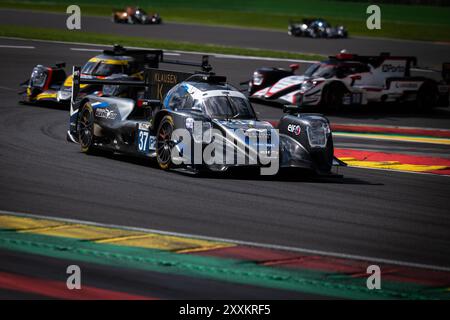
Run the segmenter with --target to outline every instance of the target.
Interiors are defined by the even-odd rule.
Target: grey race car
[[[288,28],[288,34],[295,37],[325,38],[348,38],[348,32],[346,28],[341,25],[333,27],[326,21],[323,19],[319,19],[315,18],[313,19],[304,19],[300,21],[290,21]]]
[[[193,172],[214,171],[226,171],[233,167],[265,168],[268,174],[276,174],[279,168],[302,168],[311,170],[319,174],[330,175],[332,166],[342,164],[333,155],[333,142],[329,121],[323,116],[316,114],[299,114],[294,106],[286,107],[287,114],[280,119],[278,126],[274,127],[271,123],[259,120],[250,102],[242,93],[226,82],[226,78],[212,73],[206,56],[203,59],[201,72],[192,74],[151,68],[145,70],[145,81],[99,80],[79,79],[80,70],[74,67],[73,96],[68,136],[69,140],[80,144],[82,152],[91,153],[101,150],[109,152],[117,152],[135,156],[154,158],[162,169],[181,169]],[[88,95],[78,101],[77,96],[80,83],[94,83],[115,87],[141,87],[141,93],[126,98],[114,96],[112,88],[102,91],[112,93],[104,96]],[[164,63],[170,61],[164,60],[162,51],[159,62]],[[275,170],[271,170],[275,164]]]

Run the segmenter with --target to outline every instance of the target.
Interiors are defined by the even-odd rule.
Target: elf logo
[[[384,72],[389,73],[387,72],[394,73],[404,73],[405,71],[405,67],[400,65],[396,66],[391,64],[384,64],[382,67],[382,72]]]
[[[293,124],[289,124],[287,128],[288,131],[292,133],[293,133],[298,136],[299,134],[300,136],[301,130],[301,126],[299,125]]]

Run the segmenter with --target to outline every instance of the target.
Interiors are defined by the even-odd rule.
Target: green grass
[[[130,46],[171,50],[178,50],[194,52],[199,52],[251,56],[311,60],[321,60],[325,56],[310,54],[305,54],[292,52],[252,49],[215,45],[163,40],[138,37],[118,36],[84,32],[54,29],[4,25],[0,25],[0,36],[7,37],[15,37],[32,39],[90,43],[112,45],[117,43],[126,46]]]
[[[367,3],[359,3],[324,0],[307,1],[303,0],[244,0],[199,0],[193,1],[171,0],[134,0],[133,4],[142,6],[150,11],[158,11],[165,21],[170,21],[251,27],[286,30],[289,19],[297,19],[303,17],[319,16],[327,19],[333,24],[343,24],[348,28],[351,35],[398,38],[404,39],[438,41],[450,41],[450,7],[440,7],[409,5],[381,5],[382,13],[382,30],[367,30],[366,25],[366,11]],[[16,1],[0,0],[0,7],[65,12],[66,5],[74,3],[70,0],[52,1]],[[115,0],[79,0],[75,3],[81,6],[82,14],[106,16],[111,14],[112,7],[118,7],[129,5],[129,1]]]

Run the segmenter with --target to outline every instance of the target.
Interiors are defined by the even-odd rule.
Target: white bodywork
[[[414,100],[418,91],[423,83],[425,79],[412,79],[405,77],[405,73],[408,63],[406,59],[392,57],[388,57],[378,66],[374,68],[371,64],[367,64],[368,69],[364,72],[349,73],[344,77],[339,78],[334,75],[328,78],[318,77],[308,77],[295,75],[286,77],[280,80],[271,86],[255,92],[251,97],[261,99],[278,101],[284,104],[289,104],[311,106],[320,105],[322,98],[322,94],[324,87],[332,82],[337,82],[343,85],[346,89],[343,99],[342,104],[346,105],[353,104],[366,104],[370,102],[385,102],[396,101],[400,99],[410,100]],[[439,90],[448,90],[448,87],[442,88],[439,85]],[[388,81],[389,78],[399,78]]]

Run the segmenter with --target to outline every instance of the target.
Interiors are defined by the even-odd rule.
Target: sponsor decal
[[[149,131],[150,125],[150,123],[139,123],[138,126],[138,130],[140,130]]]
[[[289,124],[287,128],[288,131],[292,133],[293,133],[298,136],[299,134],[300,136],[301,130],[301,126],[296,124]]]
[[[192,74],[188,73],[172,71],[155,69],[151,69],[149,76],[151,80],[150,82],[152,87],[149,93],[150,93],[152,99],[157,99],[163,101],[165,96],[172,87],[178,83],[179,83],[191,76]]]
[[[415,82],[397,82],[396,84],[396,88],[400,88],[413,89],[417,89],[419,87],[419,83]]]
[[[384,72],[389,73],[387,72],[396,73],[401,73],[405,72],[405,67],[400,65],[394,66],[396,65],[388,64],[384,64],[382,67],[382,72]]]
[[[97,117],[106,119],[111,120],[115,120],[117,117],[118,113],[108,108],[97,108],[95,111],[95,116]]]

